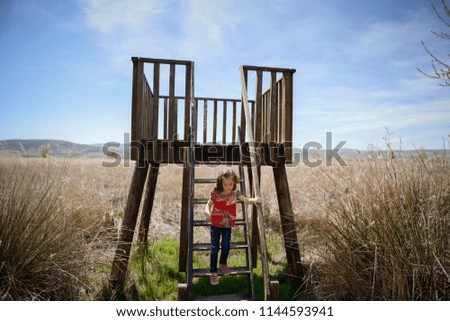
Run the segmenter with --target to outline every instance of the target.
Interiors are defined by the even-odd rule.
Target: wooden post
[[[271,281],[270,282],[270,297],[266,299],[269,301],[278,301],[279,299],[279,281],[275,280]]]
[[[273,166],[273,171],[277,196],[279,207],[282,228],[288,265],[291,276],[291,282],[297,289],[301,284],[303,278],[303,274],[300,255],[298,239],[297,240],[296,228],[290,195],[287,175],[285,165],[283,161],[280,161]]]
[[[246,127],[247,140],[249,143],[249,149],[251,156],[251,165],[254,195],[256,197],[260,197],[259,175],[258,168],[255,157],[257,154],[254,138],[249,107],[247,87],[247,73],[243,66],[240,67],[241,75],[242,97],[243,107],[246,123]],[[268,261],[265,237],[265,230],[263,218],[262,207],[261,203],[256,205],[257,210],[259,239],[261,251],[261,261],[264,292],[265,299],[270,295],[269,280]]]
[[[147,239],[151,217],[151,214],[154,202],[154,198],[156,190],[157,182],[159,171],[159,163],[151,164],[150,169],[146,182],[145,194],[144,199],[141,219],[138,240],[143,244],[147,244]]]
[[[178,301],[187,301],[188,297],[188,288],[186,283],[180,283],[182,284],[178,284]]]
[[[122,293],[125,281],[132,242],[135,230],[140,204],[149,166],[147,162],[141,159],[139,159],[136,163],[126,206],[123,220],[121,228],[117,247],[111,270],[110,283],[113,293]]]
[[[187,261],[188,247],[188,226],[189,204],[190,175],[189,156],[189,149],[185,147],[184,152],[184,167],[183,171],[182,192],[182,205],[181,209],[180,232],[179,265],[179,272],[186,272]]]
[[[137,160],[139,155],[137,151],[139,147],[136,144],[141,141],[143,134],[142,120],[143,118],[143,93],[144,71],[144,63],[138,58],[134,57],[132,58],[133,64],[133,73],[132,96],[132,107],[131,130],[131,147],[138,147],[136,148],[131,148],[131,160]]]

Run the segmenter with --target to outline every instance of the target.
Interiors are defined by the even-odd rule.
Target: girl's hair
[[[226,179],[232,178],[234,182],[233,190],[236,190],[238,181],[238,178],[234,171],[230,169],[224,169],[219,175],[217,179],[215,190],[218,192],[223,192],[223,180]]]

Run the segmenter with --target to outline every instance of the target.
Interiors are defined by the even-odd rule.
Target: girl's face
[[[235,183],[233,179],[231,178],[224,178],[222,181],[222,183],[224,194],[228,194],[232,192],[233,191],[234,183]]]

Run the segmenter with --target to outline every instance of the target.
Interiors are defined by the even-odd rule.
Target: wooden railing
[[[240,126],[245,134],[246,122],[242,99],[195,97],[194,113],[191,119],[190,101],[193,90],[194,70],[194,63],[190,61],[141,58],[133,57],[132,121],[131,136],[132,145],[138,147],[143,142],[162,140],[170,142],[181,141],[188,142],[189,128],[191,124],[195,131],[194,142],[198,144],[237,144],[237,127]],[[256,88],[254,99],[248,99],[250,118],[252,124],[254,139],[256,143],[283,144],[287,163],[292,160],[293,74],[295,70],[291,69],[242,66],[247,88]],[[269,78],[269,88],[263,92],[264,75]],[[250,77],[256,81],[253,87],[249,85],[249,73],[254,73],[255,77]],[[131,156],[136,161],[138,154],[138,148],[133,148]],[[150,79],[145,74],[151,74]]]
[[[184,94],[182,98],[184,106],[184,124],[190,124],[190,107],[191,96],[193,92],[194,63],[191,61],[142,58],[132,57],[133,67],[132,109],[131,130],[131,138],[132,146],[139,147],[142,141],[153,141],[158,139],[159,132],[160,106],[161,98],[164,102],[164,130],[168,140],[171,142],[178,139],[178,106],[180,98],[176,96],[176,83],[184,83]],[[160,94],[161,84],[161,79],[168,78],[168,82],[167,95]],[[144,64],[150,65],[153,78],[150,85],[144,71]],[[131,148],[131,158],[135,161],[138,157],[138,152],[139,148]],[[161,65],[169,65],[168,75],[161,75]],[[189,133],[189,125],[184,127],[183,139],[187,141]],[[176,77],[177,69],[185,68],[181,77]]]
[[[242,71],[246,88],[256,88],[254,97],[255,105],[251,112],[251,116],[253,125],[253,133],[255,142],[260,142],[272,144],[284,144],[286,162],[292,161],[293,117],[293,76],[295,69],[261,67],[253,66],[242,66]],[[263,93],[263,88],[264,76],[268,76],[269,82],[269,88]],[[255,79],[253,86],[249,86],[249,79]],[[277,79],[278,75],[282,77]],[[253,75],[248,74],[253,73]]]

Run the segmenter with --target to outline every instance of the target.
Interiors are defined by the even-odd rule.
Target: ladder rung
[[[249,268],[244,266],[245,267],[230,267],[230,275],[235,275],[250,274],[250,272]],[[205,268],[201,269],[193,269],[193,276],[196,277],[209,276],[210,274],[210,272],[208,268]],[[223,275],[219,267],[218,271],[218,275]]]
[[[213,184],[217,182],[217,179],[215,178],[196,178],[198,179],[194,179],[194,183],[201,184]],[[239,178],[238,183],[242,182],[241,181]]]
[[[194,198],[194,204],[207,204],[209,200],[208,198]],[[243,204],[243,202],[239,200],[238,201],[237,199],[236,204]]]
[[[207,204],[209,200],[210,199],[204,198],[195,198],[194,200],[194,204]]]
[[[209,251],[211,248],[211,244],[209,243],[195,243],[197,244],[193,244],[193,250],[202,251]],[[231,242],[230,245],[230,249],[244,249],[248,248],[248,245],[244,242]]]
[[[204,184],[215,183],[217,182],[217,179],[201,178],[197,179],[194,179],[194,183],[200,184]]]
[[[194,220],[194,226],[209,226],[210,224],[211,223],[207,220]],[[237,219],[235,223],[235,225],[245,225],[245,222],[247,222],[243,219]]]

